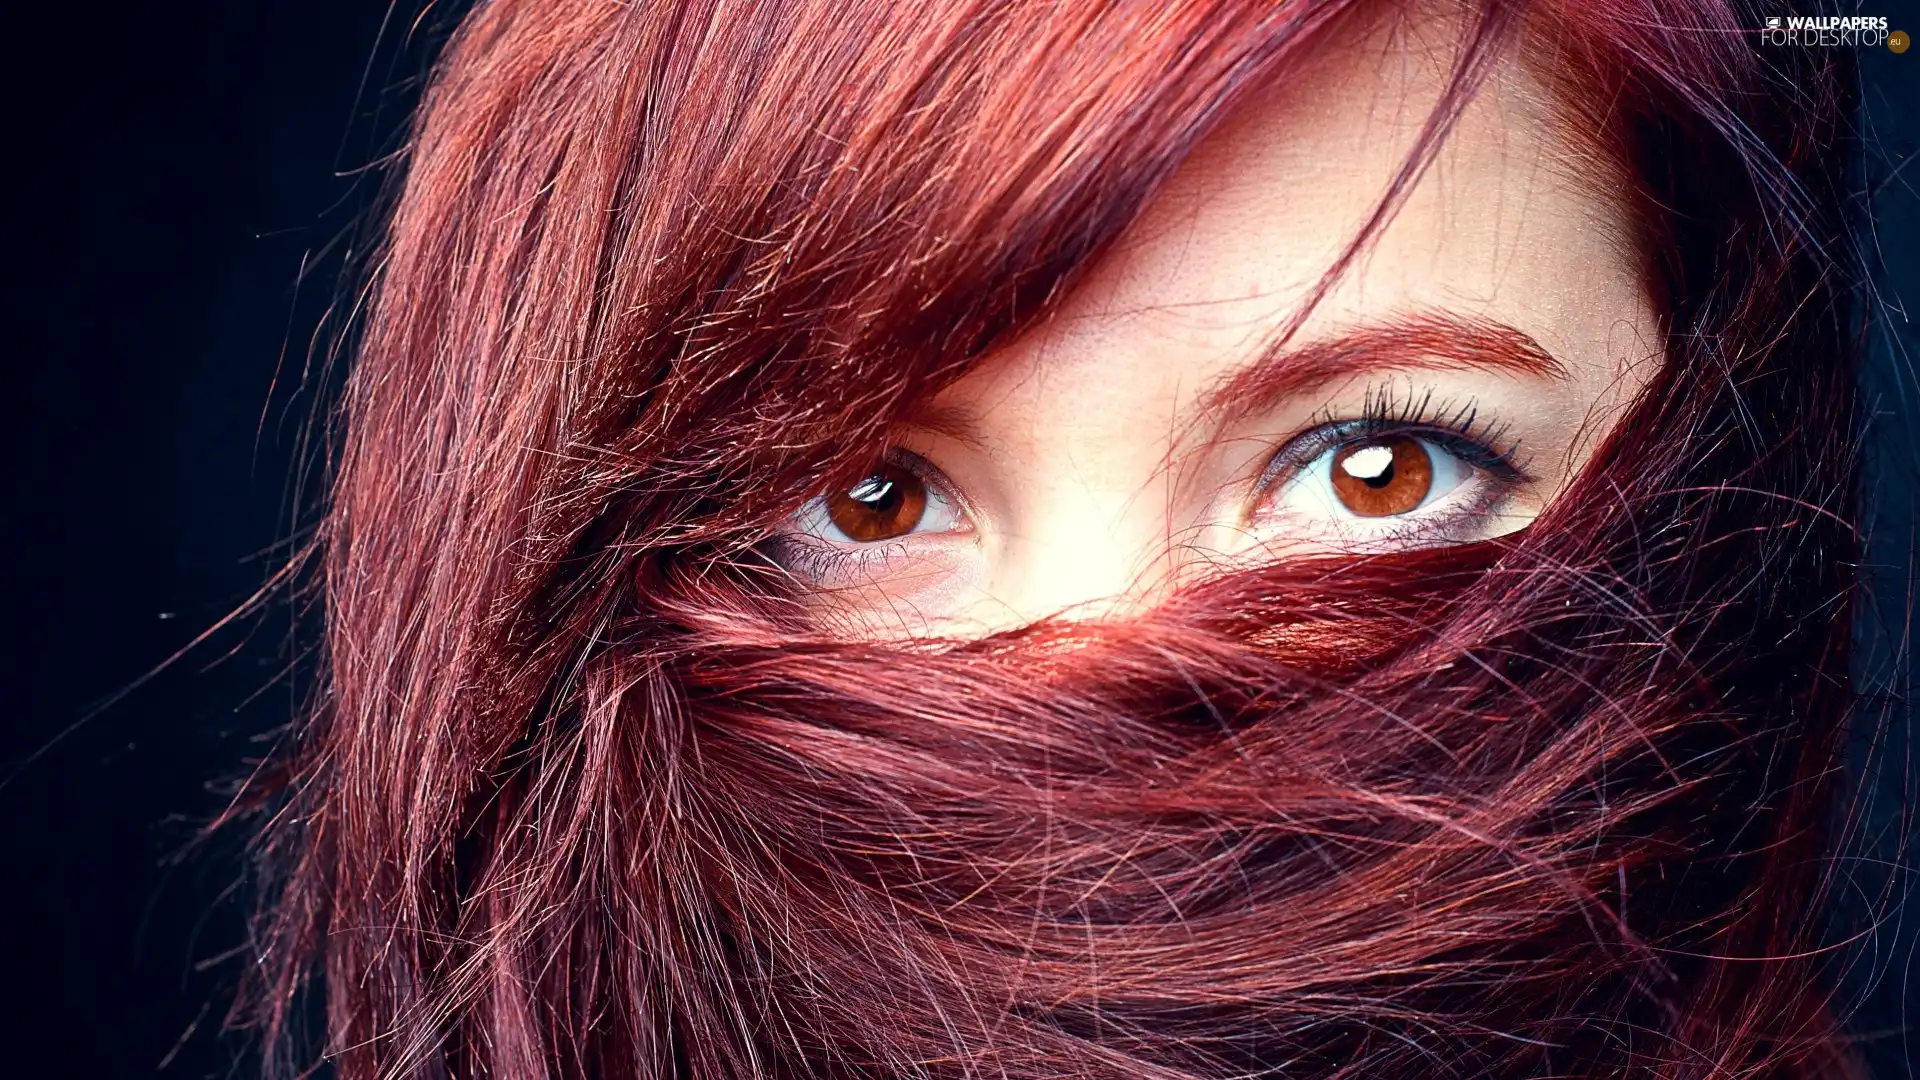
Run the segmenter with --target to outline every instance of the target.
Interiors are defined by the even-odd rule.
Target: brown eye
[[[1336,452],[1331,465],[1331,487],[1342,505],[1359,517],[1380,517],[1407,514],[1422,505],[1433,487],[1434,466],[1428,450],[1419,439],[1406,435],[1393,435],[1350,443]]]
[[[864,543],[891,539],[911,533],[922,521],[928,502],[926,484],[910,470],[891,464],[883,464],[868,476],[844,491],[831,493],[825,498],[827,518],[848,540]]]

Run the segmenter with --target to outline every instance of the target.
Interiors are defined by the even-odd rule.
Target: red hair
[[[443,1077],[1804,1076],[1843,1068],[1815,944],[1828,774],[1844,701],[1850,375],[1844,288],[1830,264],[1846,71],[1811,53],[1765,59],[1742,36],[1759,18],[1712,0],[1472,5],[1452,87],[1394,190],[1403,192],[1493,60],[1550,34],[1573,115],[1632,169],[1669,336],[1667,369],[1578,482],[1526,534],[1449,551],[1234,572],[1125,622],[1040,625],[980,641],[908,646],[833,642],[811,632],[758,553],[771,528],[830,480],[870,463],[896,417],[1048,311],[1210,129],[1324,33],[1370,15],[1342,2],[926,3],[490,0],[464,20],[426,97],[362,329],[318,564],[326,616],[322,694],[274,783],[252,1015],[281,1071],[324,1053],[344,1080]]]

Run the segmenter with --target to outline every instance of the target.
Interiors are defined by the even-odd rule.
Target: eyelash
[[[904,554],[904,546],[896,540],[866,546],[842,548],[797,540],[791,537],[777,537],[774,542],[773,552],[777,563],[805,578],[825,580],[844,574],[858,572],[883,563],[895,554]],[[901,549],[889,552],[889,547]]]
[[[1417,393],[1390,383],[1368,388],[1360,416],[1341,418],[1326,409],[1316,416],[1307,430],[1288,441],[1272,455],[1256,487],[1256,501],[1329,450],[1352,441],[1398,434],[1422,435],[1474,467],[1484,470],[1506,484],[1521,484],[1532,478],[1519,459],[1520,442],[1508,438],[1509,425],[1483,423],[1475,398],[1436,400],[1432,387]]]

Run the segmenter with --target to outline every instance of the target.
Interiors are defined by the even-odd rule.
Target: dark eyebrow
[[[1265,350],[1259,357],[1222,379],[1202,396],[1201,415],[1224,421],[1264,411],[1297,394],[1362,371],[1385,368],[1416,368],[1450,370],[1473,368],[1555,379],[1569,378],[1568,370],[1531,336],[1507,324],[1437,312],[1424,312],[1355,328],[1331,339],[1293,346],[1284,341]]]
[[[968,407],[939,402],[925,402],[915,406],[908,415],[907,422],[911,427],[935,433],[977,449],[984,447],[980,429],[980,418],[974,410]]]

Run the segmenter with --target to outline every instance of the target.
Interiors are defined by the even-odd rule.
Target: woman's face
[[[1055,614],[1084,617],[1123,613],[1212,568],[1318,553],[1387,551],[1481,540],[1526,526],[1564,488],[1660,364],[1659,336],[1617,171],[1565,130],[1543,84],[1515,61],[1501,68],[1473,102],[1403,206],[1291,339],[1269,347],[1387,190],[1443,88],[1456,27],[1433,25],[1329,44],[1299,76],[1246,107],[1197,151],[1132,229],[1053,316],[938,395],[899,428],[890,460],[864,483],[814,499],[786,527],[775,547],[828,626],[863,637],[985,633]]]

